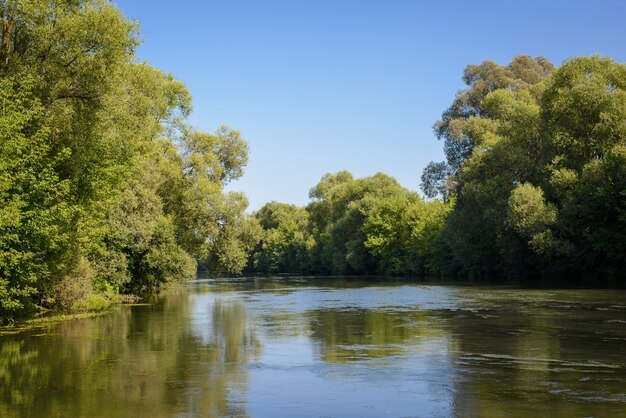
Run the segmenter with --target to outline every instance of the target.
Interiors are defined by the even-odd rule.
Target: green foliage
[[[202,263],[205,270],[211,273],[218,273],[225,272],[239,274],[246,266],[249,253],[257,243],[261,234],[261,229],[256,219],[245,214],[244,211],[247,206],[247,199],[240,193],[229,192],[222,199],[217,218],[218,233],[208,241],[208,255]]]
[[[626,243],[622,233],[625,229],[623,210],[626,192],[623,180],[623,151],[626,141],[626,66],[601,56],[572,58],[546,77],[537,77],[522,84],[498,87],[482,97],[477,105],[481,111],[464,117],[456,126],[458,135],[471,138],[473,148],[465,157],[455,178],[457,203],[444,230],[445,239],[466,274],[476,278],[539,278],[584,281],[590,284],[620,284],[624,267],[622,254]]]
[[[43,291],[50,291],[53,277],[60,272],[66,262],[66,255],[71,248],[70,228],[74,215],[73,207],[68,203],[70,182],[59,179],[58,168],[68,157],[67,149],[51,140],[50,128],[45,125],[45,110],[38,99],[34,96],[32,80],[25,79],[20,82],[12,78],[0,79],[0,101],[2,108],[0,115],[0,316],[11,315],[22,310],[33,310],[33,295],[42,300],[46,295]]]
[[[508,224],[521,236],[529,239],[529,244],[533,250],[540,254],[549,251],[552,244],[552,231],[548,228],[555,223],[557,218],[557,212],[555,207],[551,204],[545,201],[543,190],[530,184],[519,185],[513,189],[508,201],[509,210],[508,215]]]
[[[311,191],[312,202],[305,208],[274,202],[268,203],[255,214],[264,232],[263,239],[251,256],[251,269],[260,272],[317,273],[332,274],[442,274],[436,260],[440,255],[441,240],[439,234],[450,206],[439,201],[425,202],[416,194],[400,186],[396,180],[382,173],[356,180],[346,171],[335,174],[326,174]]]
[[[267,272],[302,272],[344,274],[390,274],[459,275],[476,280],[530,280],[543,279],[592,284],[623,285],[626,209],[626,66],[600,56],[572,58],[557,69],[545,59],[517,56],[506,68],[489,61],[467,67],[463,78],[468,87],[460,92],[435,126],[435,133],[443,140],[448,162],[429,164],[422,175],[422,188],[428,198],[442,196],[443,200],[425,201],[384,174],[356,180],[347,172],[325,175],[309,194],[312,200],[305,210],[272,202],[256,214],[266,236],[254,252],[255,269]]]
[[[269,202],[257,211],[254,215],[263,230],[260,241],[252,255],[252,263],[251,268],[255,271],[266,273],[282,272],[297,273],[303,273],[308,272],[310,267],[309,252],[313,246],[314,240],[308,230],[309,215],[305,209],[292,205],[275,202]]]
[[[213,271],[240,271],[245,264],[247,253],[257,240],[257,224],[244,213],[248,201],[240,194],[225,194],[222,189],[230,181],[241,176],[247,160],[247,146],[238,132],[222,126],[213,135],[190,128],[185,122],[191,111],[191,96],[182,83],[150,66],[136,61],[134,50],[138,44],[137,25],[123,16],[112,4],[103,0],[77,0],[57,2],[0,0],[1,41],[0,51],[0,321],[43,309],[79,310],[103,305],[116,292],[146,290],[194,276],[198,261]]]
[[[514,58],[512,62],[505,67],[499,65],[491,61],[485,61],[479,65],[468,65],[464,71],[463,80],[468,87],[458,93],[450,107],[444,111],[440,120],[435,123],[434,130],[437,137],[444,140],[444,149],[447,160],[448,170],[452,176],[456,175],[467,157],[472,154],[475,144],[475,138],[466,128],[467,121],[474,117],[489,115],[489,110],[484,107],[483,99],[492,92],[501,89],[513,91],[538,83],[546,77],[554,70],[554,66],[547,60],[542,57],[533,58],[521,55]]]

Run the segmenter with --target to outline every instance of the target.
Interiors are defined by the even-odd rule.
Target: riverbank
[[[77,319],[90,318],[108,314],[114,310],[122,306],[140,306],[146,304],[138,303],[141,299],[139,296],[131,294],[129,295],[116,295],[113,299],[108,299],[106,304],[89,305],[85,304],[84,307],[77,312],[67,312],[51,310],[45,311],[31,318],[23,318],[0,326],[0,336],[17,334],[34,329],[40,328],[60,322]]]
[[[13,335],[39,328],[41,328],[61,322],[76,319],[90,318],[107,314],[111,312],[114,308],[113,306],[106,310],[68,314],[59,313],[48,316],[43,316],[24,320],[16,321],[7,325],[0,326],[0,336]]]

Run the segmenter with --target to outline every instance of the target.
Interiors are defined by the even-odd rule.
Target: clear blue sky
[[[302,205],[308,203],[308,191],[324,173],[347,169],[359,178],[381,171],[396,177],[404,186],[418,191],[421,171],[430,160],[443,160],[442,145],[434,136],[431,127],[462,86],[463,67],[489,59],[505,65],[517,54],[542,55],[557,64],[572,56],[599,53],[626,63],[626,0],[603,1],[470,1],[334,0],[284,1],[118,0],[117,5],[128,16],[140,22],[143,42],[138,56],[186,83],[194,98],[192,124],[210,132],[223,123],[241,131],[250,148],[250,159],[244,177],[229,187],[246,193],[254,210],[272,199]]]

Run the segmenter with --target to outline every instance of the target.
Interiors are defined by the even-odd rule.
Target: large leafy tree
[[[255,240],[255,225],[244,213],[248,201],[239,193],[224,194],[224,185],[242,175],[247,159],[247,146],[238,132],[222,126],[213,134],[190,128],[185,122],[191,111],[191,96],[182,83],[147,64],[138,62],[134,54],[139,38],[136,24],[123,16],[110,2],[103,0],[0,0],[0,80],[2,140],[0,151],[2,214],[0,218],[0,318],[12,317],[29,307],[70,307],[91,294],[144,289],[193,276],[198,260],[214,271],[240,271],[246,263],[246,252]]]
[[[65,266],[72,241],[71,223],[74,218],[74,209],[67,203],[70,193],[70,183],[59,178],[58,170],[68,157],[70,153],[59,144],[52,141],[50,130],[45,124],[45,109],[34,95],[32,82],[23,79],[18,82],[11,78],[5,78],[0,81],[0,101],[3,105],[0,115],[0,314],[8,315],[33,308],[33,297],[41,299],[46,296],[41,292]]]
[[[539,83],[554,70],[554,66],[549,61],[542,57],[533,58],[523,55],[515,57],[506,67],[491,61],[485,61],[478,65],[470,64],[464,69],[463,80],[468,87],[463,90],[459,91],[452,103],[443,113],[441,119],[436,122],[433,128],[437,138],[444,141],[445,162],[431,162],[424,170],[422,177],[422,189],[427,197],[441,196],[445,199],[455,194],[462,164],[472,153],[476,144],[476,139],[466,124],[474,117],[489,117],[489,110],[483,105],[483,99],[490,93],[499,89],[507,89],[513,91]]]
[[[623,148],[626,144],[626,67],[609,59],[595,56],[570,59],[540,83],[510,88],[498,88],[486,95],[480,102],[481,113],[463,119],[461,134],[472,139],[472,149],[459,168],[456,206],[446,227],[447,240],[468,274],[478,278],[520,278],[541,277],[588,281],[595,284],[618,281],[624,266],[620,253],[624,247],[624,222],[623,211],[625,190],[621,176],[624,160]]]

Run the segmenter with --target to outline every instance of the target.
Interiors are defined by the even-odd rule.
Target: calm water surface
[[[125,307],[103,317],[64,322],[0,338],[0,417],[199,417],[220,416],[287,417],[310,416],[407,417],[527,417],[626,416],[626,291],[535,290],[429,285],[373,279],[346,279],[267,278],[245,279],[197,280],[180,289],[164,292],[145,306]]]

